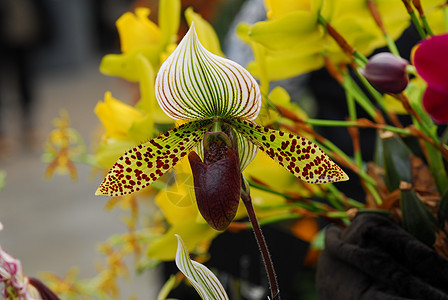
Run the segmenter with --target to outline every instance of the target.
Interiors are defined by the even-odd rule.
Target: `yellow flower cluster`
[[[354,0],[327,1],[319,0],[291,0],[281,1],[265,0],[268,20],[259,22],[253,25],[243,23],[239,25],[237,32],[240,38],[254,48],[255,60],[247,66],[248,70],[263,82],[263,78],[270,81],[285,79],[324,67],[324,56],[328,57],[335,65],[348,63],[349,59],[331,37],[321,23],[322,19],[329,22],[346,40],[353,47],[363,55],[369,55],[376,49],[386,45],[386,38],[397,39],[410,24],[410,17],[401,1],[374,0],[376,1]],[[445,1],[435,0],[429,0],[422,3],[428,15],[436,15],[434,26],[441,27],[442,12],[440,7]]]

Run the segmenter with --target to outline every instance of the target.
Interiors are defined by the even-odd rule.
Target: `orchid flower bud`
[[[406,70],[408,63],[406,60],[391,53],[387,52],[383,52],[375,55],[370,58],[365,67],[361,72],[364,77],[377,89],[382,92],[389,93],[400,93],[407,87],[409,80]]]

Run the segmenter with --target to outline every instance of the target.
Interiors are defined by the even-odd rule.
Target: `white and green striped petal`
[[[336,164],[314,143],[304,138],[288,133],[263,127],[247,121],[233,120],[226,120],[233,128],[241,133],[250,141],[298,178],[310,183],[325,183],[349,180],[347,174]]]
[[[256,156],[258,152],[258,147],[257,147],[251,142],[246,138],[245,138],[243,134],[238,131],[235,131],[236,135],[238,149],[238,153],[241,172],[243,171]]]
[[[164,133],[159,136],[128,151],[121,157],[118,160],[110,170],[103,181],[98,188],[95,194],[99,195],[120,196],[136,192],[148,186],[159,178],[168,171],[182,158],[188,154],[195,145],[202,141],[205,134],[209,129],[211,123],[210,120],[203,120],[188,123]]]
[[[203,265],[190,259],[189,254],[181,237],[176,234],[178,241],[178,246],[175,261],[178,268],[183,273],[193,286],[201,297],[203,300],[227,300],[229,299],[223,287],[215,275],[207,268]]]
[[[232,130],[233,134],[234,133],[238,151],[238,156],[240,167],[241,173],[256,156],[258,152],[258,148],[238,131]],[[195,150],[199,156],[203,160],[204,158],[204,150],[203,141],[195,147]]]
[[[228,119],[235,118],[253,120],[257,117],[261,106],[261,94],[257,83],[250,73],[237,63],[213,54],[204,48],[199,41],[192,22],[190,29],[173,53],[168,57],[159,70],[156,80],[156,97],[163,111],[173,119],[182,120],[196,120],[217,117]]]

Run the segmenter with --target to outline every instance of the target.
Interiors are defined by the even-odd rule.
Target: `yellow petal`
[[[270,19],[277,19],[281,18],[289,13],[296,11],[302,10],[306,11],[310,11],[311,7],[311,1],[309,0],[302,1],[294,0],[280,0],[282,1],[274,0],[265,0],[265,5],[267,13],[267,17]]]
[[[175,169],[175,181],[172,185],[158,193],[155,199],[155,202],[162,211],[169,224],[173,225],[188,219],[195,220],[198,214],[198,210],[195,201],[194,184],[189,165],[188,160],[184,159],[179,162]]]
[[[99,101],[94,110],[96,114],[105,128],[107,137],[112,137],[118,139],[126,139],[128,131],[131,127],[134,121],[141,120],[146,117],[140,112],[133,107],[120,101],[113,97],[109,91],[105,93],[104,102]]]
[[[270,56],[266,58],[266,63],[267,73],[271,81],[280,80],[293,77],[310,71],[316,70],[324,66],[323,56],[319,54],[313,54],[302,56],[303,55],[297,56],[294,53],[289,55],[277,56]],[[259,77],[258,67],[256,62],[252,62],[247,65],[247,70],[256,77]]]
[[[139,81],[140,95],[140,101],[136,104],[136,108],[144,112],[148,115],[150,115],[153,122],[157,123],[170,124],[174,121],[162,111],[156,100],[154,87],[155,81],[155,74],[154,69],[148,60],[145,56],[141,54],[137,54],[136,59],[138,74]],[[147,132],[152,132],[155,126],[152,124],[152,128],[148,128]],[[152,134],[146,138],[153,136]]]
[[[317,13],[306,11],[295,11],[277,20],[259,22],[253,25],[249,33],[249,37],[253,40],[260,43],[268,48],[277,50],[287,48],[299,44],[303,45],[320,39],[324,33],[319,29],[317,21]]]
[[[106,169],[110,169],[122,154],[136,145],[136,142],[129,140],[117,140],[109,139],[102,142],[99,146],[95,154],[95,160],[102,168]]]
[[[156,240],[149,245],[147,253],[148,257],[165,261],[174,260],[176,254],[178,242],[174,234],[182,236],[187,249],[190,253],[200,242],[202,242],[211,240],[220,233],[214,230],[207,224],[199,224],[190,220],[183,220],[170,228],[161,238]]]
[[[138,55],[143,55],[155,69],[160,65],[160,51],[157,45],[147,45],[149,46],[142,47],[132,52],[125,54],[109,54],[104,56],[101,62],[100,67],[100,72],[106,75],[111,76],[117,76],[125,79],[131,81],[136,82],[140,80],[139,65],[137,58]]]
[[[151,138],[154,137],[155,133],[154,122],[155,124],[153,117],[150,115],[146,115],[143,119],[135,120],[132,124],[128,131],[128,136],[133,140],[139,143],[146,141]]]
[[[180,20],[181,5],[180,0],[159,0],[159,24],[161,35],[161,49],[165,49],[169,44],[176,43],[177,39],[177,33],[179,28]]]
[[[248,178],[255,178],[279,190],[290,187],[297,181],[294,175],[290,173],[264,153],[260,150],[257,155],[253,161],[248,166],[244,172],[244,175]]]
[[[191,6],[185,10],[185,17],[190,27],[192,22],[194,22],[196,31],[200,42],[205,48],[214,54],[224,57],[224,55],[221,50],[220,43],[215,31],[211,25],[200,15],[194,12],[193,8]]]
[[[150,12],[148,8],[139,7],[135,9],[135,14],[128,12],[124,14],[117,20],[116,24],[120,38],[122,52],[127,53],[144,46],[158,44],[160,39],[160,33],[158,27],[153,22],[148,19]]]

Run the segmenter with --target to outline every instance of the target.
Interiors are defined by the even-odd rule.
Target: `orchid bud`
[[[230,138],[223,132],[208,132],[204,137],[204,162],[193,150],[189,155],[189,160],[193,175],[196,200],[200,213],[211,227],[217,230],[221,231],[226,229],[235,216],[237,211],[241,192],[241,174],[239,160],[233,148]]]
[[[406,70],[408,63],[406,60],[391,53],[387,52],[382,52],[371,57],[362,71],[362,75],[377,89],[382,92],[389,93],[400,93],[407,87],[409,80]]]

